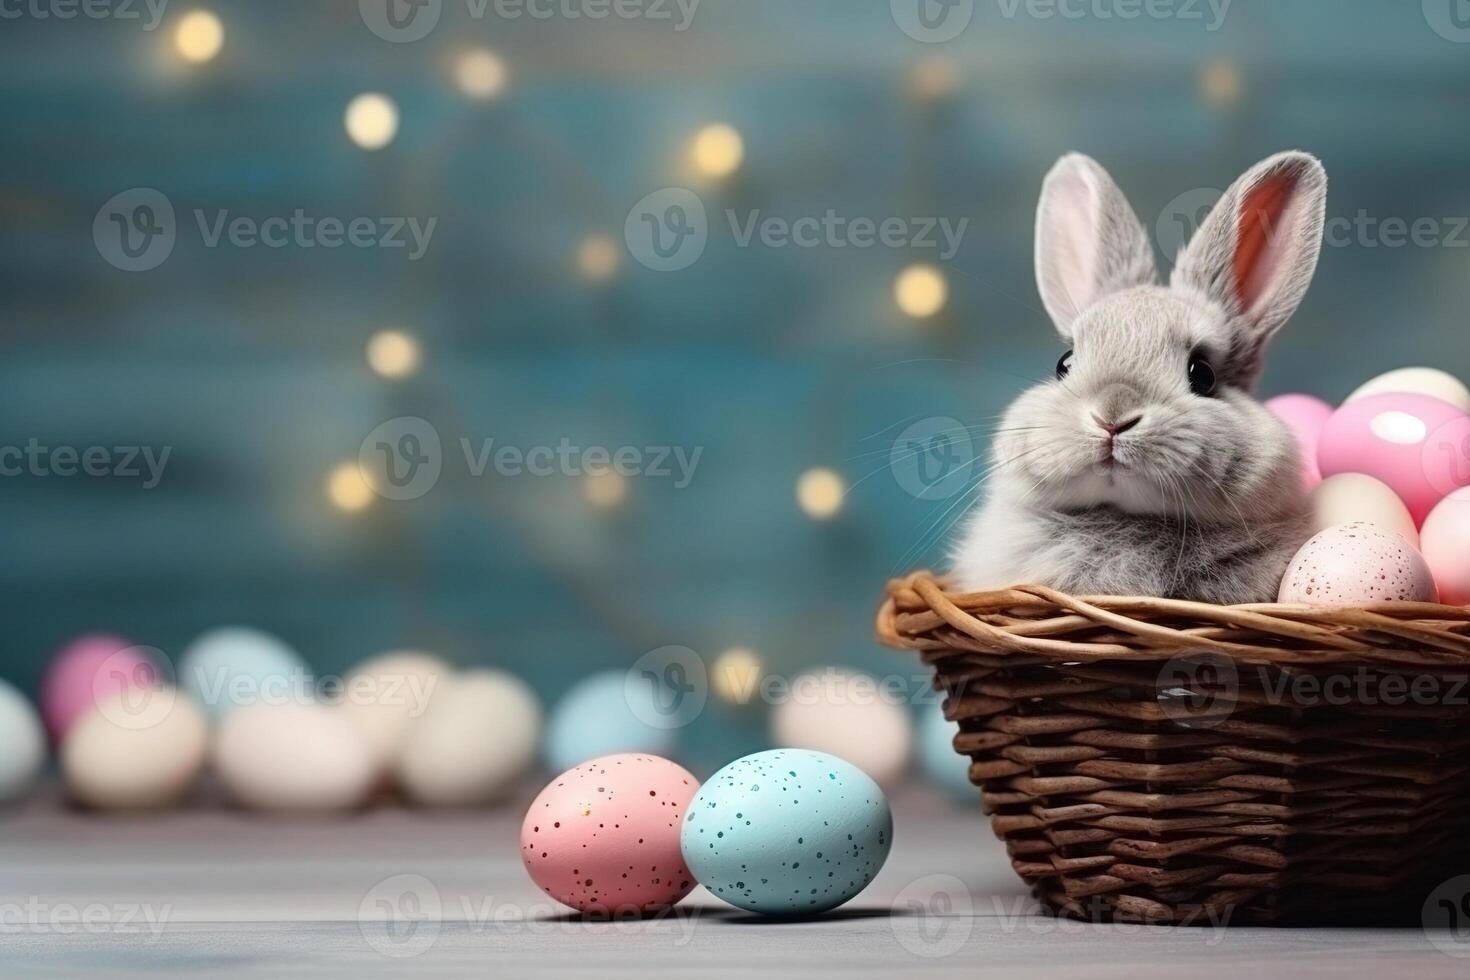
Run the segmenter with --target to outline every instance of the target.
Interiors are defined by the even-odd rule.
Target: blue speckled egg
[[[743,909],[770,915],[808,914],[826,911],[849,901],[873,880],[887,858],[892,840],[892,816],[887,800],[876,782],[859,768],[833,756],[808,750],[780,749],[750,755],[730,763],[706,781],[689,805],[681,834],[681,848],[687,867],[711,893]]]
[[[969,759],[955,752],[953,740],[960,728],[957,724],[946,719],[939,705],[924,705],[920,710],[918,729],[918,756],[920,767],[926,777],[957,800],[972,803],[979,802],[979,791],[968,779]]]
[[[637,753],[660,756],[672,755],[678,732],[649,722],[661,718],[651,687],[627,684],[625,671],[612,670],[596,673],[580,681],[560,699],[551,713],[547,727],[544,753],[549,771],[562,772],[593,758],[620,753]]]

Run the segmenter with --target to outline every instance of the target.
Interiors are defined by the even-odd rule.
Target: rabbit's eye
[[[1059,360],[1056,366],[1056,375],[1058,379],[1064,379],[1070,373],[1073,356],[1073,351],[1068,350]]]
[[[1202,357],[1195,355],[1190,360],[1188,367],[1188,377],[1191,389],[1198,396],[1209,396],[1213,394],[1216,388],[1217,382],[1216,374],[1208,362]]]

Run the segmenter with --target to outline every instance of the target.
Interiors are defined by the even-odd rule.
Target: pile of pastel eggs
[[[1470,606],[1470,389],[1453,376],[1432,368],[1405,368],[1377,377],[1357,390],[1337,409],[1307,395],[1286,395],[1265,403],[1292,430],[1303,456],[1303,481],[1310,494],[1314,536],[1301,548],[1287,569],[1278,596],[1280,602],[1326,606],[1354,606],[1383,601],[1418,601]]]
[[[175,671],[163,654],[110,635],[85,636],[62,648],[43,677],[38,713],[14,687],[0,681],[0,802],[21,798],[45,766],[48,735],[70,797],[78,804],[100,810],[158,809],[182,803],[210,770],[232,802],[254,811],[344,811],[392,793],[423,806],[468,806],[505,801],[534,766],[539,745],[542,709],[527,685],[505,672],[485,669],[456,670],[426,653],[400,652],[372,658],[341,679],[313,678],[303,658],[282,641],[258,630],[233,627],[206,632],[185,650]]]
[[[576,765],[551,781],[527,810],[521,833],[521,859],[535,884],[557,901],[580,912],[600,915],[641,914],[668,909],[686,896],[697,883],[733,906],[762,914],[782,916],[820,914],[851,900],[874,879],[888,855],[893,832],[891,811],[879,785],[862,770],[834,756],[808,750],[778,749],[741,757],[718,771],[702,787],[690,773],[664,758],[636,753],[606,756]]]

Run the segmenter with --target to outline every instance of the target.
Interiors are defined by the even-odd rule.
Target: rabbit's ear
[[[1132,287],[1157,283],[1158,275],[1152,249],[1144,228],[1119,188],[1105,170],[1093,160],[1077,153],[1061,158],[1045,178],[1038,210],[1035,258],[1039,290],[1046,309],[1063,337],[1070,337],[1073,323],[1083,311],[1105,296]]]
[[[1320,255],[1325,221],[1327,176],[1318,159],[1303,152],[1286,152],[1259,163],[1234,183],[1213,209],[1190,244],[1181,253],[1170,284],[1202,292],[1237,318],[1245,334],[1237,339],[1239,362],[1234,366],[1248,377],[1256,374],[1266,341],[1295,313],[1310,284]]]

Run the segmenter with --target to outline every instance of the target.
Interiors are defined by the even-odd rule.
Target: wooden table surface
[[[0,977],[157,976],[294,977],[447,976],[809,976],[1124,977],[1333,978],[1345,976],[1470,977],[1470,941],[1416,928],[1344,929],[1175,928],[1077,923],[1038,915],[978,813],[914,790],[895,798],[895,846],[884,870],[866,893],[836,912],[810,921],[776,922],[741,913],[696,890],[675,914],[641,922],[586,922],[567,915],[531,886],[517,853],[518,810],[439,813],[385,807],[339,819],[261,818],[214,805],[143,818],[106,817],[69,810],[50,794],[0,814]]]

